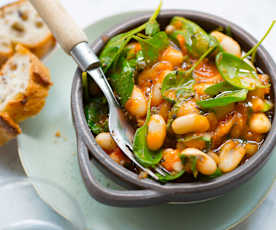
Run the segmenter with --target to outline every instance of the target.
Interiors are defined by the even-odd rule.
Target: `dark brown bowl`
[[[96,144],[94,137],[87,124],[83,107],[81,72],[78,68],[75,74],[72,86],[71,102],[74,124],[78,138],[78,149],[79,163],[82,175],[88,191],[96,200],[109,205],[118,206],[142,206],[158,204],[170,202],[190,202],[201,201],[214,198],[221,195],[245,182],[258,172],[269,158],[276,139],[276,126],[275,119],[273,119],[272,128],[259,151],[244,164],[233,171],[215,179],[205,182],[177,183],[172,183],[162,184],[150,179],[139,179],[137,174],[134,173],[116,163]],[[238,41],[244,51],[246,51],[256,44],[256,40],[248,33],[238,26],[226,20],[216,16],[200,12],[187,10],[165,10],[160,13],[158,20],[163,30],[173,16],[183,16],[196,22],[207,31],[211,31],[221,26],[225,28],[230,27],[234,39]],[[91,47],[98,55],[106,42],[106,38],[110,38],[119,33],[125,32],[145,22],[152,14],[145,14],[129,20],[112,28],[94,42]],[[96,180],[92,172],[88,152],[92,154],[92,160],[102,170],[115,181],[130,189],[126,191],[114,190],[102,187]],[[261,46],[258,50],[256,62],[258,67],[271,76],[274,95],[276,95],[276,67],[274,61],[266,50]]]

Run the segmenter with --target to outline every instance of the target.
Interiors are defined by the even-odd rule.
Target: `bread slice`
[[[0,113],[0,146],[4,144],[10,140],[14,138],[19,134],[21,133],[21,130],[18,124],[13,121],[9,116],[9,115],[4,113]]]
[[[13,47],[15,47],[15,44],[20,44],[32,51],[34,54],[40,58],[42,58],[54,48],[56,43],[55,39],[48,29],[46,25],[32,6],[27,0],[21,0],[0,8],[0,64],[4,63],[14,52]]]
[[[50,75],[48,70],[39,59],[28,50],[20,45],[17,45],[15,49],[15,53],[3,66],[0,72],[0,113],[6,113],[14,122],[20,122],[31,116],[38,114],[45,104],[45,100],[48,95],[48,90],[52,84],[50,80]]]

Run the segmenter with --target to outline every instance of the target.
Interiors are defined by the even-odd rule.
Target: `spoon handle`
[[[63,7],[58,0],[30,0],[31,3],[46,23],[53,34],[66,53],[70,54],[72,48],[80,43],[85,42],[89,42],[86,35],[69,14]]]

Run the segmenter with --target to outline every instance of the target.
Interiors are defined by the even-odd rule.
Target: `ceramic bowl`
[[[257,173],[269,158],[276,139],[276,126],[275,119],[273,119],[272,127],[259,151],[244,164],[231,172],[206,182],[200,182],[172,183],[161,184],[151,179],[139,179],[137,174],[114,162],[96,143],[94,137],[89,128],[86,121],[83,106],[81,71],[77,68],[72,85],[71,102],[73,120],[78,139],[78,148],[79,164],[85,185],[89,193],[97,200],[108,205],[119,206],[148,206],[158,204],[171,202],[176,203],[183,203],[198,202],[215,198],[244,183]],[[164,10],[159,15],[158,20],[163,30],[173,16],[183,16],[196,22],[208,32],[222,26],[223,28],[230,27],[234,39],[238,41],[244,51],[246,51],[256,44],[256,40],[247,32],[238,26],[222,18],[201,12],[186,10]],[[119,33],[125,32],[147,21],[151,14],[143,14],[113,27],[96,40],[91,46],[94,51],[98,54],[104,46],[108,39]],[[266,50],[261,45],[258,50],[256,62],[258,67],[271,76],[272,89],[276,96],[276,67],[274,61]],[[95,178],[91,169],[91,160],[105,173],[119,184],[127,188],[127,190],[116,190],[103,187]],[[90,153],[91,159],[89,157],[88,153]]]

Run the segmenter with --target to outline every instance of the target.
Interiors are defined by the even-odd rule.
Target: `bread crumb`
[[[57,137],[61,137],[61,134],[59,130],[55,133],[56,138]]]

